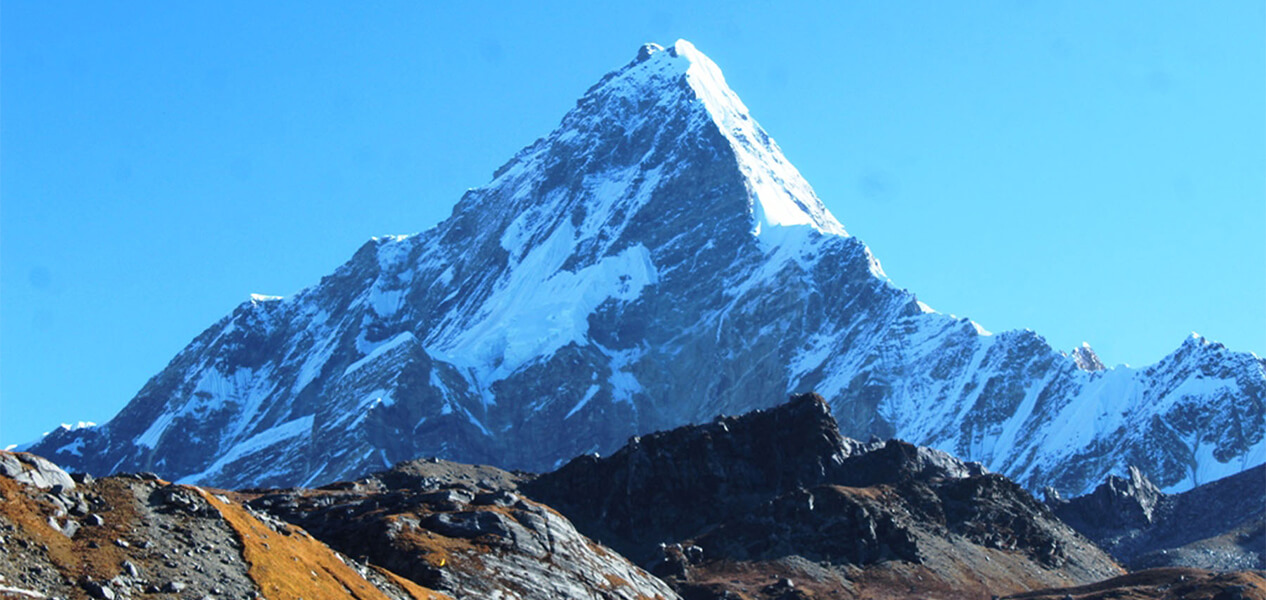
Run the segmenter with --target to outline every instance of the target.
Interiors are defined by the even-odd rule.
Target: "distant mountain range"
[[[467,191],[446,221],[419,235],[372,239],[332,274],[291,298],[254,297],[198,336],[111,421],[96,427],[55,430],[28,449],[73,469],[95,473],[152,471],[170,479],[215,486],[312,485],[350,478],[422,455],[544,472],[581,453],[610,453],[634,435],[766,407],[792,393],[815,390],[829,402],[846,436],[899,437],[973,460],[1034,490],[1049,485],[1065,495],[1084,493],[1132,463],[1166,491],[1180,491],[1266,462],[1266,361],[1193,335],[1162,361],[1146,368],[1105,368],[1087,346],[1060,353],[1031,330],[992,334],[970,321],[938,313],[889,281],[868,248],[844,229],[728,86],[716,65],[686,41],[668,48],[644,45],[633,61],[598,80],[552,132],[518,152],[485,186]]]

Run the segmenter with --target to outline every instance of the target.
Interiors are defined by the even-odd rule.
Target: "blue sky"
[[[454,2],[302,3],[56,3],[5,1],[0,15],[0,446],[27,441],[62,422],[108,420],[191,339],[254,292],[287,296],[320,280],[372,235],[420,232],[444,218],[465,189],[483,184],[518,149],[551,130],[589,84],[633,58],[641,42],[688,39],[720,65],[729,82],[849,231],[869,244],[891,278],[940,311],[973,318],[992,331],[1031,327],[1060,350],[1088,341],[1108,364],[1148,365],[1170,352],[1193,330],[1241,351],[1266,351],[1266,6],[1251,2],[743,3],[509,3],[473,8]]]

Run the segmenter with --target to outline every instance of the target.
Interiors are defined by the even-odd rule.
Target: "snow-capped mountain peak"
[[[580,453],[612,451],[629,436],[779,404],[789,393],[816,390],[828,400],[849,436],[898,436],[982,462],[1034,489],[1049,485],[1067,493],[1086,492],[1123,464],[1145,465],[1151,479],[1172,492],[1266,461],[1266,362],[1193,338],[1159,364],[1142,369],[1103,369],[1089,347],[1059,353],[1031,330],[991,334],[968,319],[937,313],[887,280],[867,247],[844,230],[731,89],[715,64],[686,41],[669,47],[642,46],[635,59],[590,87],[555,130],[518,152],[486,185],[466,191],[448,219],[423,234],[374,238],[320,283],[284,300],[255,296],[195,339],[107,425],[74,430],[56,429],[31,448],[75,469],[109,473],[120,469],[154,471],[170,479],[226,486],[311,484],[350,478],[404,459],[430,455],[514,468],[547,469]]]

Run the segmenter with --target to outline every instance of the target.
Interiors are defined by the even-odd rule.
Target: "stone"
[[[122,564],[123,571],[130,577],[139,577],[140,573],[139,568],[135,564],[128,560],[124,560]]]

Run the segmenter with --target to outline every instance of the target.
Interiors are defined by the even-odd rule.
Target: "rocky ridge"
[[[1121,573],[1119,566],[1055,517],[1015,483],[938,451],[898,441],[864,443],[841,436],[823,398],[807,393],[775,408],[636,438],[607,459],[583,455],[557,470],[521,484],[523,491],[556,507],[583,531],[629,556],[653,564],[652,570],[672,583],[685,598],[740,597],[816,597],[791,595],[794,589],[830,597],[981,597],[1051,586],[1093,582]],[[795,585],[772,585],[783,578]]]
[[[1177,494],[1164,494],[1136,468],[1129,468],[1126,477],[1111,476],[1091,494],[1066,500],[1049,494],[1046,502],[1060,518],[1131,568],[1188,567],[1222,570],[1247,569],[1266,569],[1266,506],[1262,503],[1266,492],[1266,466],[1259,467]]]
[[[677,599],[672,589],[623,557],[577,532],[570,522],[552,509],[517,492],[520,476],[489,467],[476,467],[432,459],[409,462],[365,480],[333,485],[320,489],[253,492],[249,506],[305,529],[340,552],[371,564],[379,565],[413,581],[460,598],[599,598],[615,600]]]
[[[587,91],[555,130],[520,151],[483,186],[467,191],[444,222],[418,235],[375,238],[322,281],[290,298],[254,297],[190,342],[115,418],[100,427],[56,429],[29,449],[79,471],[152,471],[177,481],[227,487],[321,485],[425,455],[543,472],[582,452],[612,453],[630,436],[769,406],[791,392],[818,391],[830,403],[846,434],[901,438],[975,460],[1031,489],[1050,484],[1066,495],[1090,492],[1106,475],[1134,463],[1164,490],[1181,491],[1266,461],[1266,367],[1261,359],[1195,336],[1152,367],[1107,369],[1087,346],[1062,354],[1030,330],[992,334],[969,320],[938,313],[889,281],[865,244],[847,234],[730,87],[715,64],[686,41],[665,49],[651,44]]]

